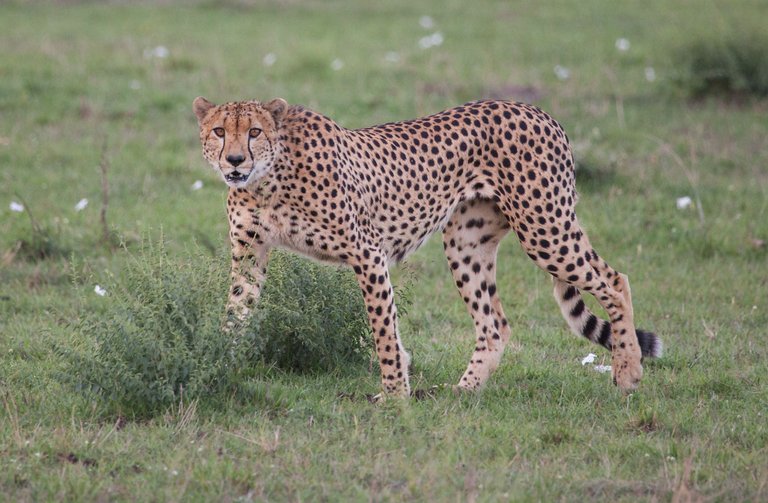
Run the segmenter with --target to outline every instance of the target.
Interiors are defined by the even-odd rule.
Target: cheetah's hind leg
[[[559,244],[553,247],[555,233],[550,232],[551,243],[547,240],[531,238],[519,232],[521,243],[529,256],[542,268],[561,281],[593,295],[609,316],[611,333],[612,371],[614,381],[622,391],[629,392],[637,387],[643,375],[641,348],[634,328],[633,313],[629,284],[625,276],[618,273],[600,259],[590,244],[586,235],[580,227],[576,218],[572,216],[567,227],[564,222],[555,221],[552,228],[567,229],[565,236],[558,231]],[[545,235],[548,228],[541,226],[533,226],[530,235],[540,235],[538,229],[543,229]]]
[[[446,257],[456,284],[474,322],[476,337],[474,353],[458,385],[462,389],[472,390],[481,387],[498,365],[511,333],[509,325],[502,308],[496,285],[496,256],[499,243],[510,229],[507,220],[492,201],[479,199],[463,203],[455,211],[443,231],[443,240]]]

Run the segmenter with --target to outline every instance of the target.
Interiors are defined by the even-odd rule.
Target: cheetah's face
[[[256,101],[229,103],[218,106],[199,96],[194,100],[193,109],[198,119],[200,134],[204,157],[221,175],[229,187],[241,188],[264,177],[272,168],[277,158],[278,130],[282,118],[287,108],[287,103],[279,98],[263,104]]]

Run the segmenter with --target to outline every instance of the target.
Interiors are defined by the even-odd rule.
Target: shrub
[[[358,285],[350,270],[320,266],[294,255],[279,252],[273,253],[259,309],[245,332],[250,340],[257,338],[263,343],[262,350],[263,359],[282,368],[297,371],[326,371],[344,366],[353,366],[367,361],[372,347],[367,319]]]
[[[679,50],[676,57],[677,65],[681,72],[679,79],[680,84],[692,97],[702,97],[708,95],[716,95],[738,97],[750,96],[768,97],[768,37],[762,34],[737,34],[719,39],[700,39]]]
[[[135,417],[150,417],[181,401],[236,391],[261,361],[296,371],[319,371],[360,364],[368,360],[372,345],[359,288],[351,272],[323,266],[280,252],[273,253],[263,294],[255,316],[244,326],[227,335],[221,330],[228,286],[228,263],[222,258],[212,258],[200,252],[183,259],[170,257],[164,246],[143,246],[125,273],[105,283],[104,309],[86,315],[73,327],[87,347],[79,351],[65,351],[68,363],[64,378],[88,396],[102,403],[107,413]]]

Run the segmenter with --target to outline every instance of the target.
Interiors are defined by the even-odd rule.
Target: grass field
[[[750,97],[689,99],[676,83],[676,51],[695,39],[761,30],[768,4],[753,0],[693,2],[500,2],[200,1],[182,3],[2,2],[0,13],[0,501],[584,501],[766,501],[768,491],[768,101]],[[199,94],[215,101],[280,97],[312,107],[350,128],[423,115],[473,99],[495,97],[534,102],[565,125],[578,157],[579,214],[600,254],[631,277],[636,323],[665,339],[665,357],[647,363],[641,390],[625,397],[581,359],[592,350],[607,364],[610,355],[569,334],[551,295],[550,281],[509,237],[499,252],[499,288],[515,340],[485,390],[461,397],[444,390],[425,400],[371,405],[363,396],[379,391],[376,366],[307,374],[262,368],[251,378],[255,398],[247,403],[225,397],[183,403],[148,421],[106,416],[62,380],[61,349],[89,345],[72,328],[72,321],[104,308],[94,288],[130,265],[137,242],[162,238],[180,264],[197,248],[223,254],[226,244],[225,187],[202,161],[191,102]],[[471,321],[452,283],[437,236],[407,261],[414,301],[402,323],[402,337],[414,358],[413,387],[458,381],[475,341]],[[102,168],[107,169],[108,204],[102,204]],[[688,196],[693,204],[678,209],[677,199]],[[128,251],[110,245],[124,240]]]

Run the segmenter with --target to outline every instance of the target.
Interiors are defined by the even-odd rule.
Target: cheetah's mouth
[[[242,173],[235,171],[231,173],[224,176],[225,180],[228,184],[237,185],[241,184],[246,181],[249,177],[250,173]]]

